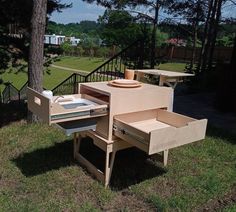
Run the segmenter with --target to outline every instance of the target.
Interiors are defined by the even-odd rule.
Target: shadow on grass
[[[124,150],[117,153],[110,184],[112,189],[116,190],[120,190],[128,187],[132,185],[137,184],[146,180],[163,175],[168,171],[160,165],[159,166],[148,157],[145,153],[141,151],[136,148],[129,148],[131,149]]]
[[[163,174],[166,173],[166,170],[160,166],[158,166],[151,161],[145,153],[141,151],[136,148],[129,148],[131,149],[122,150],[117,152],[115,160],[112,174],[110,184],[111,189],[116,190],[121,190],[130,186]],[[81,141],[81,149],[80,153],[84,156],[93,164],[102,171],[104,172],[105,166],[105,152],[104,152],[93,144],[91,139],[87,138]]]
[[[117,190],[123,189],[143,181],[166,173],[165,169],[156,165],[150,160],[148,158],[146,154],[139,150],[135,148],[129,148],[131,149],[124,150],[117,152],[110,184],[112,189]],[[41,174],[45,173],[52,170],[57,170],[63,167],[74,165],[73,152],[73,146],[72,141],[67,140],[61,143],[57,143],[53,146],[47,148],[41,149],[36,150],[32,152],[24,154],[20,157],[13,159],[13,161],[16,165],[26,177],[30,177]],[[105,157],[105,152],[104,152],[94,145],[91,139],[87,138],[82,140],[81,145],[81,149],[80,153],[84,156],[93,164],[100,170],[104,171]]]
[[[26,119],[27,113],[27,105],[22,103],[19,103],[19,101],[14,101],[8,104],[0,104],[0,127],[6,126],[7,125],[13,122],[18,121],[24,119]]]
[[[13,159],[13,161],[16,165],[26,177],[30,177],[44,173],[52,170],[56,170],[60,168],[69,166],[73,164],[73,148],[72,141],[67,140],[61,143],[57,143],[54,145],[50,147],[42,149],[39,149],[32,152],[26,153],[21,156],[17,158]]]
[[[235,145],[236,143],[236,130],[235,128],[235,132],[230,132],[232,131],[227,130],[212,126],[213,125],[208,125],[207,130],[207,135],[212,137],[219,138],[225,141],[226,142],[230,143]]]

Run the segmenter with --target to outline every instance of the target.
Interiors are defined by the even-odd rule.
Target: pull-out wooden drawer
[[[34,90],[29,87],[27,91],[28,99],[28,109],[37,115],[45,122],[49,124],[65,122],[77,120],[81,120],[90,118],[94,118],[108,115],[108,103],[88,95],[84,94],[75,94],[71,95],[55,96],[51,99],[48,98]]]
[[[148,153],[148,154],[152,154],[176,147],[199,140],[204,139],[206,131],[207,119],[198,120],[185,116],[175,113],[160,109],[154,109],[145,111],[130,113],[119,115],[114,116],[114,120],[113,131],[114,135],[126,141],[144,151]]]

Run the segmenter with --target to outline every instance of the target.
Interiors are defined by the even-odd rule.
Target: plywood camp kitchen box
[[[68,134],[74,133],[74,157],[82,164],[87,167],[87,169],[107,186],[109,182],[111,175],[115,157],[117,151],[135,146],[150,155],[162,152],[163,162],[166,166],[169,149],[199,140],[205,138],[207,119],[198,120],[172,112],[173,100],[173,88],[163,87],[148,84],[144,84],[140,87],[134,88],[126,88],[114,87],[105,82],[93,82],[91,83],[83,83],[79,84],[79,94],[71,95],[65,95],[61,97],[56,96],[51,100],[38,93],[31,89],[28,89],[28,108],[44,120],[48,124],[56,123]],[[98,169],[80,154],[80,144],[82,137],[91,137],[96,145],[106,153],[105,169],[104,172]],[[84,106],[76,103],[86,103]]]

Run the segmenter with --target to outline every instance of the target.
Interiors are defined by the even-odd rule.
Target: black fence
[[[20,102],[24,102],[27,98],[27,90],[28,82],[27,82],[19,89],[18,89],[13,85],[10,83],[8,83],[2,93],[0,100],[1,100],[0,103],[6,104],[10,102],[17,101],[20,103]]]
[[[19,101],[21,98],[20,94],[21,95],[20,89],[19,91],[14,85],[13,85],[9,83],[9,85],[8,83],[2,93],[2,103],[6,103],[5,104],[10,102],[11,101]]]
[[[54,95],[62,95],[69,94],[78,93],[78,83],[88,82],[107,81],[119,78],[124,78],[124,72],[126,68],[130,68],[135,69],[140,68],[150,68],[150,51],[149,44],[144,39],[136,41],[101,65],[93,71],[86,75],[75,73],[70,76],[54,88],[52,90]],[[8,103],[12,101],[18,101],[20,102],[26,100],[27,96],[26,93],[28,82],[27,82],[18,90],[16,87],[9,83],[5,88],[2,93],[2,97],[1,103]]]

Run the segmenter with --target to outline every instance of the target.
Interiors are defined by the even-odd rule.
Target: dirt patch
[[[112,201],[106,204],[102,209],[104,211],[151,211],[156,211],[156,210],[152,205],[148,203],[143,201],[143,200],[138,198],[128,190],[124,190],[119,192],[118,192],[116,197],[112,199]]]
[[[225,208],[233,205],[236,204],[236,187],[234,187],[233,190],[226,194],[221,198],[213,199],[209,201],[204,205],[200,208],[196,209],[196,211],[220,211]]]

